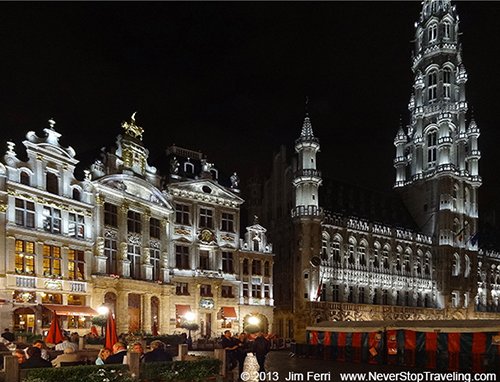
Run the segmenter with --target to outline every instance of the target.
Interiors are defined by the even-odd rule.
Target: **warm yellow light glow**
[[[184,317],[186,320],[187,321],[194,321],[196,317],[196,314],[193,312],[190,311],[188,312],[184,315]]]
[[[102,305],[97,308],[97,312],[101,315],[107,315],[109,312],[109,308],[107,306],[103,305]]]
[[[250,316],[247,321],[248,321],[248,324],[253,325],[258,325],[260,323],[260,319],[256,316]]]

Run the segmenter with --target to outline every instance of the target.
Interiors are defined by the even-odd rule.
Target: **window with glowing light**
[[[57,246],[43,244],[43,272],[44,276],[61,276],[61,248]]]
[[[85,280],[85,260],[84,251],[72,249],[69,249],[68,254],[68,275],[69,279],[74,280]]]
[[[15,271],[19,274],[23,274],[34,275],[35,273],[34,245],[35,242],[19,240],[15,240],[15,250],[16,254],[15,263]]]

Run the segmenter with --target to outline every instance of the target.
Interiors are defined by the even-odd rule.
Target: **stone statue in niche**
[[[233,175],[232,174],[230,178],[231,184],[231,188],[236,189],[240,188],[239,187],[240,178],[238,176],[236,172],[234,172]]]

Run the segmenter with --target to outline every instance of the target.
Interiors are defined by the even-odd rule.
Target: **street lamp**
[[[109,308],[105,305],[104,304],[102,305],[97,308],[97,313],[98,311],[99,315],[103,315],[103,316],[108,314],[109,312]]]
[[[185,324],[183,325],[188,331],[187,345],[189,350],[192,350],[192,342],[191,331],[194,330],[198,330],[198,325],[194,322],[196,318],[196,314],[194,312],[190,311],[184,315]]]
[[[249,324],[254,326],[258,326],[260,322],[260,320],[257,316],[253,316],[253,315],[249,317],[247,321],[248,323]]]

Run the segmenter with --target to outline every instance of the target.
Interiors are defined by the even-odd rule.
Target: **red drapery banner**
[[[425,345],[427,360],[426,366],[429,368],[436,368],[436,364],[437,342],[437,333],[435,332],[430,332],[426,333],[426,340]]]

